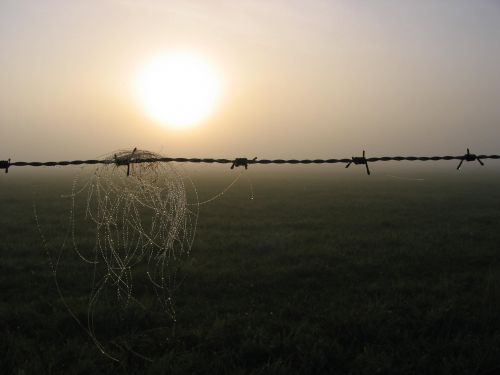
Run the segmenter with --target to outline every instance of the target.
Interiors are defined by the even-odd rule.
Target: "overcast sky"
[[[350,156],[365,148],[371,155],[460,153],[469,146],[479,153],[498,153],[500,149],[500,1],[445,1],[282,1],[230,0],[208,1],[126,0],[44,1],[0,0],[0,158],[27,159],[64,159],[93,157],[120,148],[136,146],[174,156],[325,157]],[[206,57],[220,72],[225,83],[224,94],[214,114],[190,130],[175,130],[164,127],[148,117],[133,94],[132,83],[143,65],[156,56],[177,49],[190,49]]]

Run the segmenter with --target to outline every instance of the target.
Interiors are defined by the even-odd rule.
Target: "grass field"
[[[177,323],[153,311],[136,309],[117,318],[111,305],[100,306],[96,330],[102,341],[122,360],[118,364],[104,356],[66,310],[58,296],[33,216],[33,200],[37,203],[42,225],[49,235],[49,247],[61,242],[67,223],[67,202],[59,197],[70,190],[71,178],[60,173],[21,175],[15,170],[0,178],[0,366],[2,374],[97,374],[126,373],[149,374],[296,374],[480,374],[500,367],[500,175],[489,170],[474,174],[471,167],[459,174],[449,170],[418,175],[423,181],[392,178],[382,173],[368,177],[359,169],[355,171],[316,172],[250,171],[256,199],[250,200],[250,184],[243,179],[222,198],[202,207],[193,252],[180,272],[185,278],[176,293]],[[76,315],[85,315],[88,279],[78,262],[61,263],[59,273],[67,298],[76,308]],[[221,190],[230,179],[230,172],[194,176],[203,197]],[[150,361],[133,353],[147,354]]]

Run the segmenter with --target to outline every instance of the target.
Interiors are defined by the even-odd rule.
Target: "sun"
[[[139,100],[147,113],[152,119],[166,126],[176,128],[187,128],[198,124],[210,116],[214,111],[218,103],[221,91],[221,85],[219,75],[215,69],[202,57],[188,52],[179,52],[156,57],[146,65],[139,75],[136,84],[136,89]]]

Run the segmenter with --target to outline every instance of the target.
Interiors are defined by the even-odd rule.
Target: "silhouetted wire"
[[[125,166],[129,169],[130,164],[163,162],[185,163],[231,164],[231,169],[242,166],[246,169],[249,165],[258,164],[305,164],[331,164],[342,163],[346,164],[346,168],[353,164],[357,165],[361,164],[366,166],[367,174],[371,174],[367,163],[394,161],[426,161],[459,160],[460,162],[457,169],[459,169],[464,161],[477,161],[483,166],[483,159],[500,159],[500,155],[480,155],[472,154],[467,148],[467,153],[463,155],[429,156],[396,156],[366,157],[363,150],[363,156],[347,158],[317,159],[259,159],[255,158],[251,159],[243,158],[228,159],[224,158],[201,158],[163,157],[135,158],[133,153],[126,159],[114,157],[116,158],[82,160],[37,162],[39,161],[26,162],[20,161],[11,163],[10,159],[0,161],[0,169],[4,169],[7,174],[10,167],[21,167],[25,166],[40,167],[80,165],[114,164],[118,166]]]

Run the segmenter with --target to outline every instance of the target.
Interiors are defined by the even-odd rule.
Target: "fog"
[[[92,158],[122,148],[137,147],[173,156],[192,157],[324,158],[353,156],[366,149],[370,156],[395,155],[462,154],[467,146],[477,153],[498,153],[500,145],[500,3],[493,1],[251,1],[222,0],[216,1],[37,1],[1,0],[0,5],[0,159],[29,160]],[[214,114],[193,128],[172,130],[150,119],[134,96],[132,83],[139,70],[152,56],[185,47],[206,56],[223,75],[224,93]]]

